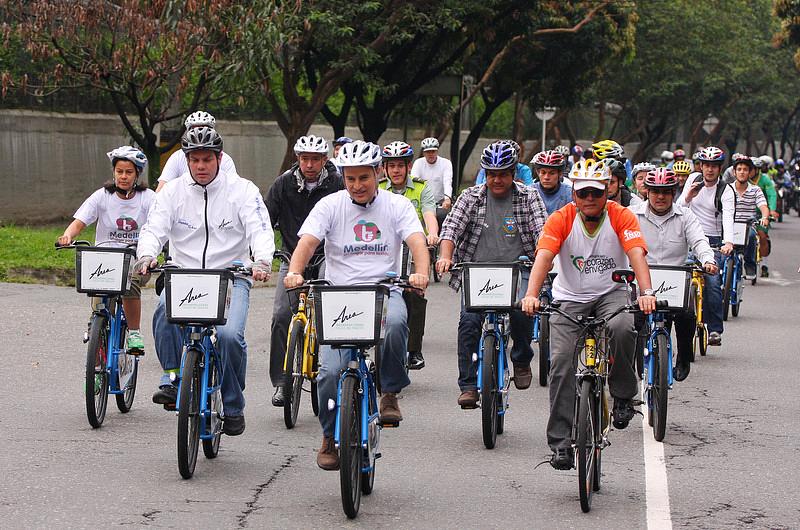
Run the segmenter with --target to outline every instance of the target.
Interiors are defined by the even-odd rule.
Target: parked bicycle
[[[136,249],[115,247],[93,246],[87,241],[80,240],[64,246],[56,245],[57,249],[76,249],[76,290],[98,300],[93,302],[92,314],[82,341],[88,344],[85,367],[85,405],[88,422],[94,428],[100,428],[105,418],[109,394],[114,395],[119,412],[127,413],[133,405],[137,382],[139,356],[126,349],[127,322],[122,307],[122,296],[130,287]]]

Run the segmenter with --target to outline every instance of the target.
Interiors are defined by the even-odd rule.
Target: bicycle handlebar
[[[223,268],[225,270],[247,276],[252,276],[252,268],[238,264]],[[165,263],[158,267],[150,268],[147,273],[162,273],[168,270],[173,270],[183,268],[178,265],[173,263]],[[207,269],[210,270],[215,270],[213,269]]]
[[[85,247],[92,246],[90,242],[86,240],[74,240],[73,242],[67,245],[60,245],[57,240],[54,244],[56,249],[57,250],[68,249],[73,248],[87,246]]]
[[[538,310],[540,314],[545,314],[550,315],[556,313],[566,318],[576,325],[583,327],[591,326],[596,327],[603,326],[620,314],[624,312],[633,313],[641,312],[637,304],[627,304],[620,307],[613,312],[610,316],[603,318],[590,317],[590,319],[580,320],[574,317],[560,308],[560,303],[554,302]],[[656,300],[656,311],[665,311],[668,307],[668,300]]]

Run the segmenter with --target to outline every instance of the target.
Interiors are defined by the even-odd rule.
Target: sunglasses
[[[586,199],[590,196],[596,199],[602,198],[605,194],[607,190],[602,190],[595,188],[586,188],[575,191],[576,196],[581,199]]]

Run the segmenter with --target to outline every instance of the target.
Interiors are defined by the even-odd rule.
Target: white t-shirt
[[[437,203],[443,200],[445,196],[453,198],[452,182],[453,178],[453,170],[451,161],[439,156],[434,164],[429,164],[424,157],[416,159],[412,167],[411,175],[427,182],[434,194],[434,198]]]
[[[384,279],[387,271],[394,271],[400,274],[402,265],[400,259],[402,243],[415,232],[424,233],[415,209],[411,202],[402,195],[397,195],[385,190],[379,190],[376,199],[366,207],[354,204],[346,190],[341,190],[322,199],[315,205],[298,232],[299,237],[309,234],[325,243],[325,278],[335,285],[374,282]]]
[[[109,241],[105,246],[122,247],[138,241],[140,229],[145,223],[149,211],[156,194],[151,190],[137,191],[133,197],[127,200],[119,197],[117,193],[108,193],[105,188],[101,188],[88,197],[73,216],[88,226],[97,221],[96,234],[96,244]]]
[[[186,155],[179,149],[170,155],[157,181],[166,183],[179,177],[189,171]],[[234,162],[230,156],[223,152],[220,163],[220,173],[238,174]]]
[[[699,192],[689,204],[686,203],[686,198],[695,180],[690,176],[685,183],[683,192],[677,203],[681,206],[689,207],[699,220],[706,236],[714,237],[718,237],[722,235],[722,220],[721,216],[717,214],[715,203],[716,185],[710,187],[704,185]]]

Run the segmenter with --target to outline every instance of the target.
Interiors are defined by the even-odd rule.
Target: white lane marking
[[[669,493],[666,466],[663,445],[655,440],[648,422],[648,407],[643,404],[644,417],[642,423],[645,469],[647,526],[648,530],[672,530],[672,525],[669,500]]]

